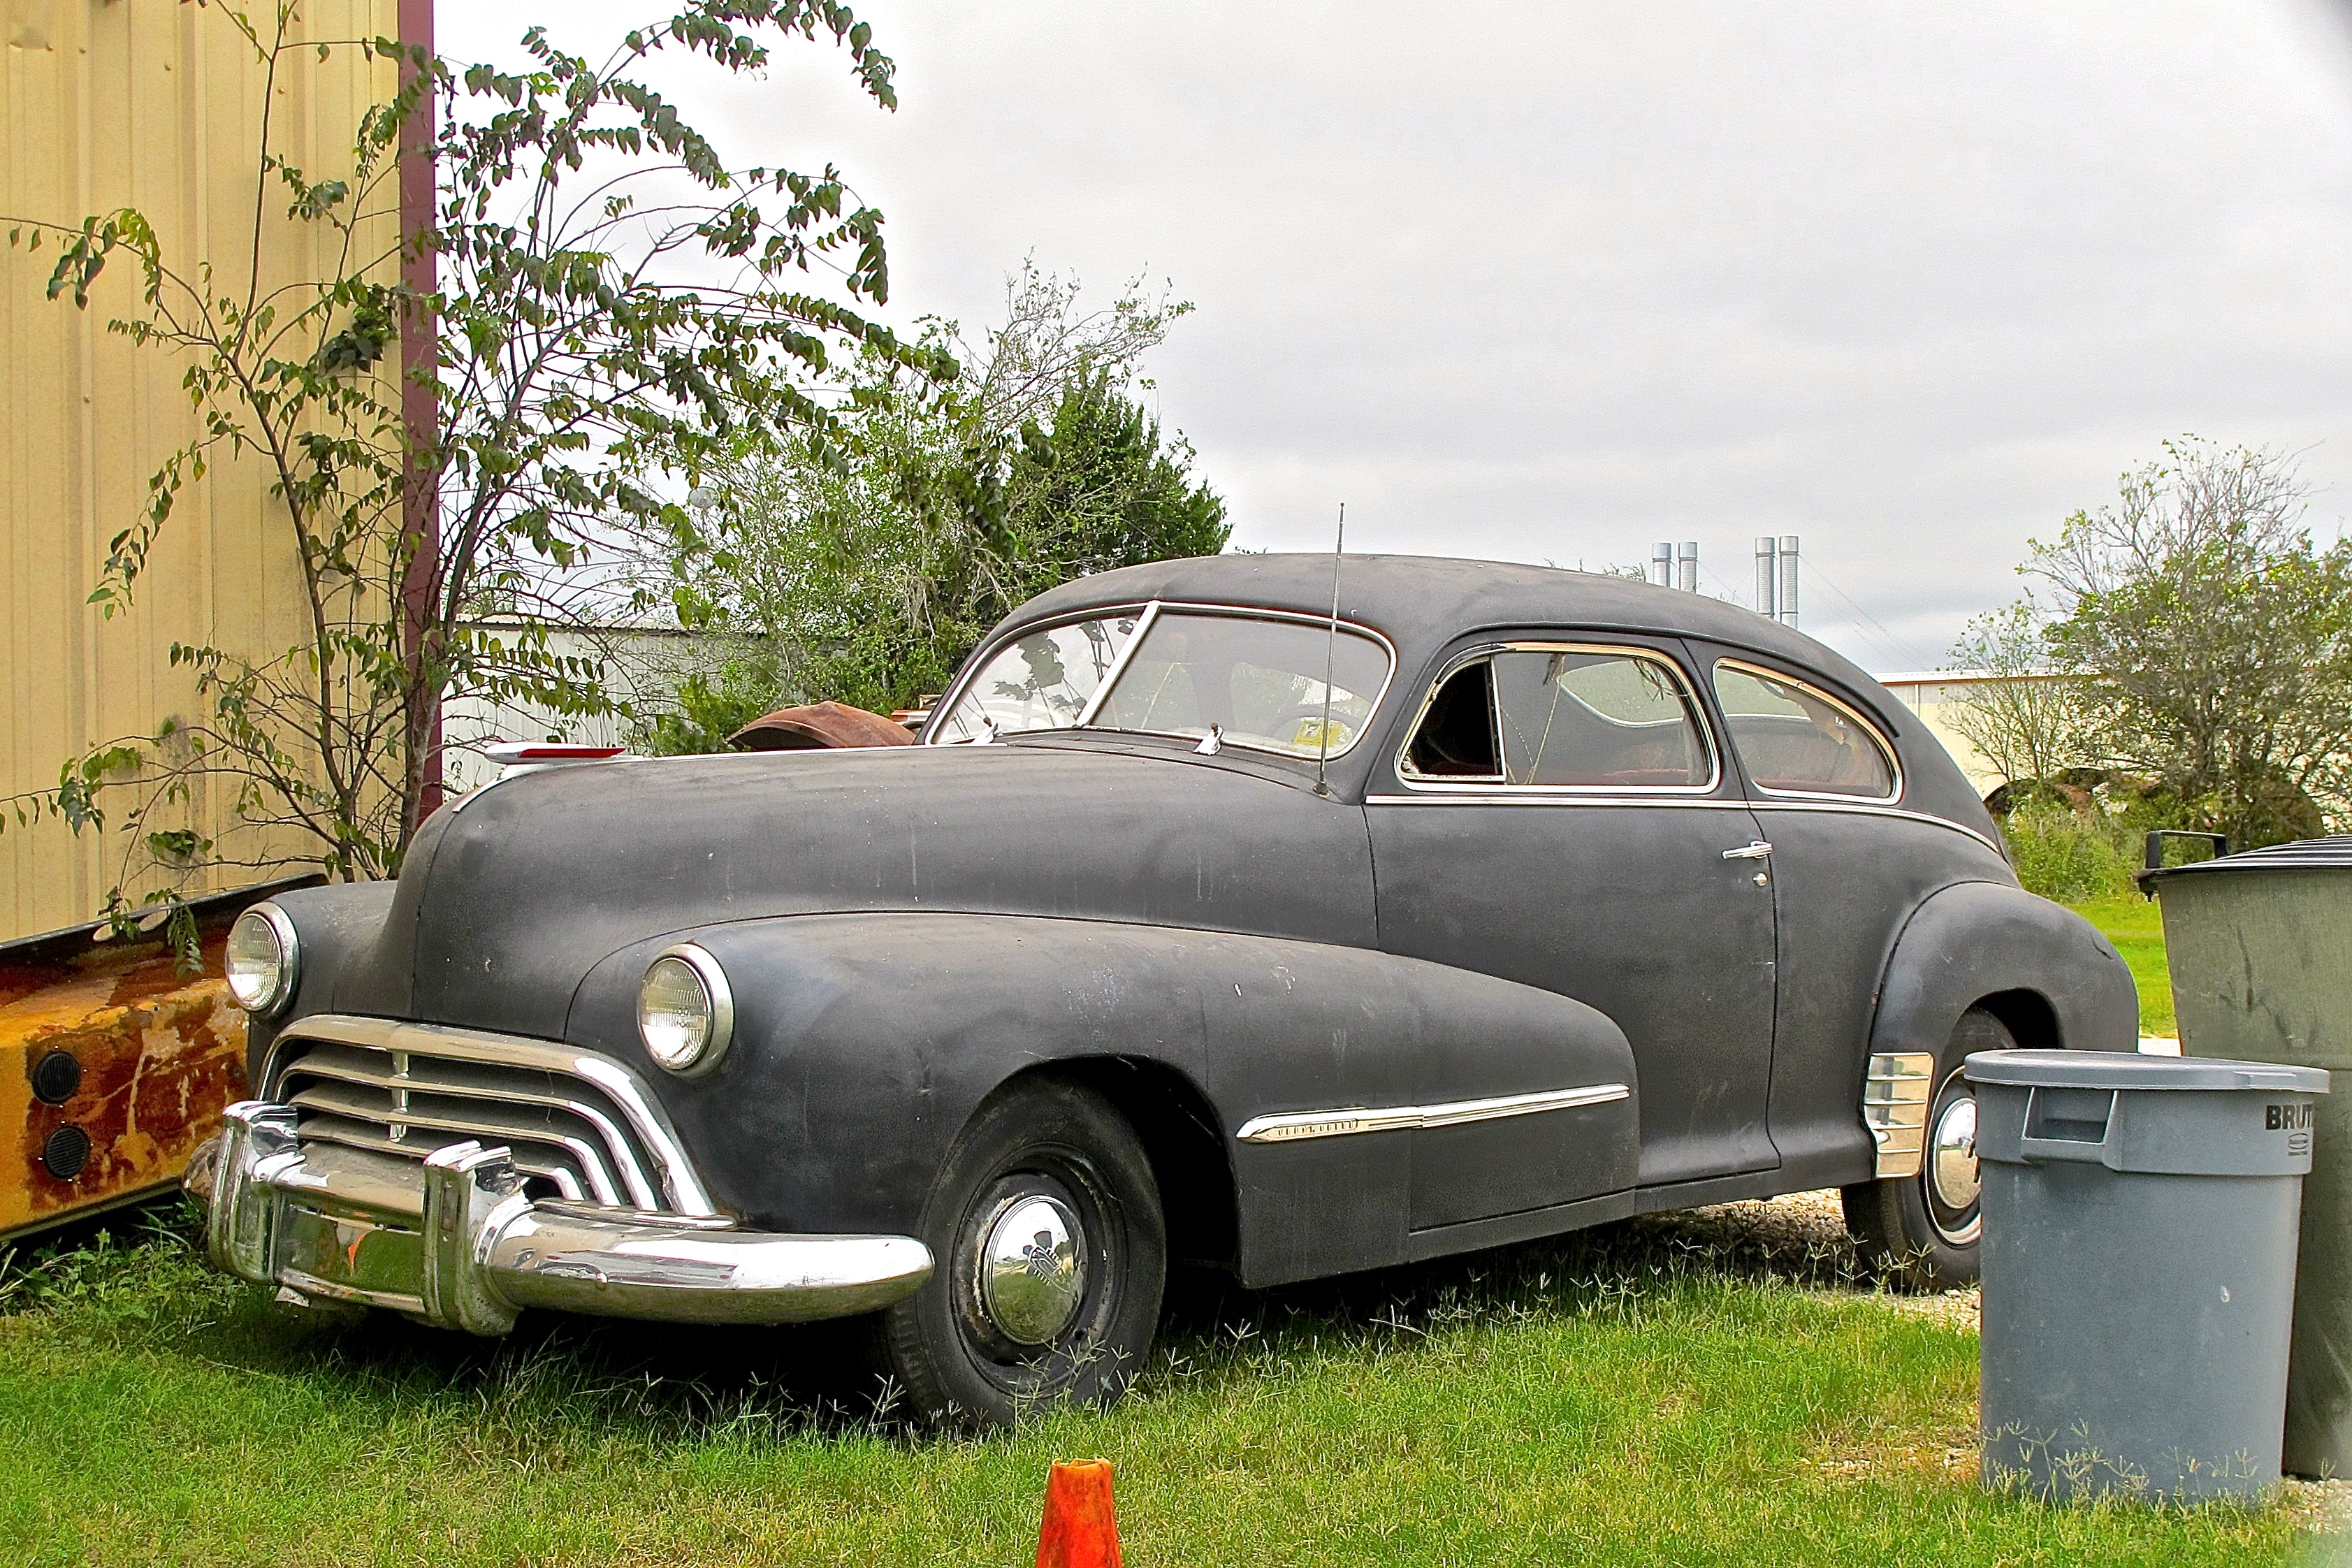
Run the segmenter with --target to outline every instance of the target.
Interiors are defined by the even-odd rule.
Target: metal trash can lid
[[[2201,877],[2236,872],[2269,872],[2311,870],[2352,870],[2352,834],[2311,838],[2224,855],[2176,867],[2153,868],[2135,875],[2143,889],[2151,884],[2185,876]]]
[[[1971,1053],[1964,1062],[1965,1076],[1970,1082],[2036,1088],[2067,1088],[2103,1090],[2140,1090],[2247,1091],[2328,1093],[2330,1074],[2323,1068],[2250,1061],[2058,1049],[2016,1049]]]

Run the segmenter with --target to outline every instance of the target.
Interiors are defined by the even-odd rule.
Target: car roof
[[[1814,639],[1734,604],[1627,577],[1513,563],[1434,556],[1349,554],[1339,565],[1340,617],[1387,635],[1410,663],[1463,634],[1488,628],[1555,625],[1664,636],[1692,636],[1773,656],[1826,677],[1871,709],[1891,731],[1906,728],[1907,711],[1866,673]],[[1010,620],[1024,623],[1155,599],[1328,614],[1332,601],[1334,557],[1327,553],[1234,553],[1158,562],[1084,576],[1030,600]]]

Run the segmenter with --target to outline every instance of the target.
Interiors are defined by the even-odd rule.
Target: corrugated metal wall
[[[255,463],[220,467],[181,499],[127,614],[105,621],[86,603],[113,536],[138,516],[159,459],[194,431],[176,359],[105,331],[106,321],[138,308],[136,264],[118,258],[84,311],[42,297],[55,251],[0,251],[0,795],[52,784],[64,760],[114,736],[149,732],[166,716],[197,713],[194,683],[167,663],[173,642],[209,642],[266,657],[304,640],[306,618],[291,541]],[[149,216],[171,253],[191,264],[209,256],[224,277],[241,271],[252,243],[261,79],[250,48],[213,9],[169,0],[0,0],[5,16],[5,74],[0,74],[0,216],[67,222],[131,205]],[[22,831],[11,820],[0,837],[0,939],[89,920],[116,878],[122,836],[72,835],[56,822]],[[394,89],[394,67],[341,48],[325,63],[308,51],[281,64],[273,112],[283,147],[315,179],[345,171],[358,116]],[[278,222],[286,198],[274,193],[263,223],[265,270],[273,277],[323,276],[330,229]],[[314,40],[376,37],[395,31],[394,0],[305,0],[298,24]],[[198,821],[217,831],[228,802],[199,802]],[[256,0],[256,22],[268,26],[271,0]],[[255,873],[228,871],[216,885],[253,880]]]

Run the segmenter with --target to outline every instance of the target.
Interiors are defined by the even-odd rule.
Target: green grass
[[[2159,906],[2154,901],[2135,895],[2081,903],[2072,906],[2107,936],[2130,968],[2139,991],[2143,1034],[2172,1037],[2178,1034]]]
[[[1762,1240],[1704,1214],[1310,1289],[1192,1299],[1130,1400],[1109,1415],[1059,1414],[992,1440],[913,1440],[815,1406],[790,1392],[794,1368],[824,1355],[811,1335],[694,1333],[553,1320],[494,1345],[379,1322],[362,1329],[304,1327],[203,1271],[174,1235],[62,1253],[0,1289],[0,1541],[30,1563],[1018,1564],[1031,1560],[1045,1468],[1055,1457],[1112,1459],[1128,1561],[1138,1568],[1181,1564],[1811,1563],[1888,1565],[2285,1563],[2296,1538],[2284,1511],[2061,1509],[1979,1490],[1971,1473],[1977,1342],[1972,1331],[1853,1288],[1851,1253]]]

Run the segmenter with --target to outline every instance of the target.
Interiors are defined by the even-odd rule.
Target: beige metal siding
[[[0,794],[53,784],[61,763],[88,746],[198,712],[194,683],[167,661],[173,642],[211,642],[264,658],[304,640],[305,614],[292,542],[257,463],[225,464],[183,496],[127,613],[107,621],[87,604],[112,537],[138,516],[160,458],[195,429],[174,357],[106,331],[106,321],[139,307],[135,264],[118,258],[83,311],[42,297],[55,250],[0,252]],[[152,220],[169,253],[190,264],[208,256],[223,279],[241,273],[253,237],[261,77],[249,48],[214,9],[167,0],[5,0],[5,65],[0,76],[0,215],[77,224],[84,215],[135,205]],[[20,831],[12,820],[0,837],[0,938],[87,921],[117,875],[122,835],[73,837],[56,822]],[[286,151],[314,179],[345,172],[358,116],[394,90],[394,66],[341,48],[325,63],[308,51],[281,65],[273,110]],[[326,275],[332,230],[284,223],[285,196],[274,193],[261,223],[265,271],[276,278]],[[349,39],[394,32],[394,0],[310,0],[299,13],[308,38]],[[215,835],[227,825],[225,790],[198,804],[197,825]],[[226,868],[197,886],[236,886],[257,873]]]

